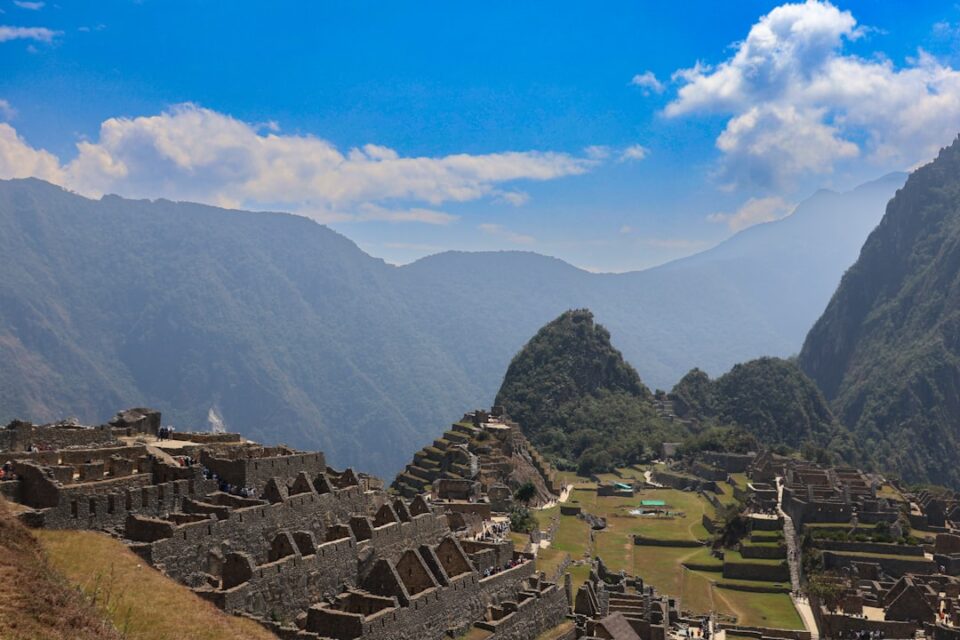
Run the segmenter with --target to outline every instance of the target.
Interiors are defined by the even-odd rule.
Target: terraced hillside
[[[521,432],[518,426],[503,417],[480,412],[473,412],[465,416],[431,444],[416,452],[413,460],[394,480],[392,488],[405,497],[411,498],[420,493],[433,491],[435,482],[440,479],[461,480],[477,480],[485,492],[487,488],[500,484],[515,488],[528,481],[536,487],[536,503],[546,503],[560,492],[560,484],[556,472]]]

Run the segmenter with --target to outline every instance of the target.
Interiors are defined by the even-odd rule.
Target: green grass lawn
[[[804,629],[803,623],[788,594],[770,593],[757,593],[718,588],[713,589],[714,602],[723,607],[725,613],[731,613],[737,616],[738,624],[749,626],[756,626],[786,629]]]
[[[693,548],[636,546],[634,550],[634,562],[633,573],[643,578],[645,583],[653,586],[663,593],[680,597],[681,607],[698,613],[707,613],[713,609],[711,590],[711,580],[708,573],[688,570],[682,566],[685,561],[701,564],[719,563],[710,554],[706,547]]]
[[[667,547],[635,545],[632,538],[636,533],[667,540],[701,540],[709,537],[701,522],[704,512],[713,516],[713,507],[695,493],[666,489],[640,491],[633,497],[600,497],[589,483],[577,483],[570,498],[587,512],[607,518],[607,529],[595,533],[595,555],[599,555],[611,571],[623,570],[640,577],[661,592],[681,598],[681,608],[700,614],[715,610],[738,617],[742,624],[783,628],[803,628],[788,595],[734,591],[717,587],[716,582],[750,582],[724,580],[719,572],[707,572],[685,569],[684,562],[722,566],[706,547]],[[560,516],[560,527],[554,542],[538,559],[538,569],[549,572],[569,553],[573,560],[580,560],[589,545],[589,527],[575,516]],[[655,518],[629,515],[629,510],[638,507],[643,499],[665,500],[668,510],[683,514],[668,518]],[[589,577],[589,564],[569,568],[575,589]],[[744,560],[737,551],[731,551],[731,560],[778,565],[782,560]],[[767,587],[775,583],[761,583]]]
[[[514,549],[517,551],[523,551],[530,542],[530,538],[528,534],[524,533],[520,533],[511,531],[509,535],[514,544]]]
[[[557,569],[562,561],[569,555],[568,552],[551,547],[539,550],[536,559],[536,570],[544,572],[548,580],[554,579]]]
[[[723,482],[720,487],[726,492],[721,494],[717,493],[714,494],[720,503],[724,505],[730,505],[735,504],[739,501],[733,496],[733,488]]]

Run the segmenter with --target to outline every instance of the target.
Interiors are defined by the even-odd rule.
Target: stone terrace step
[[[453,443],[462,444],[466,444],[470,442],[471,438],[467,435],[456,431],[451,430],[444,433],[444,439],[445,439]]]
[[[432,482],[436,478],[438,474],[414,465],[407,465],[406,469],[409,474],[422,479],[428,482]]]
[[[472,438],[476,437],[480,430],[476,427],[467,424],[461,423],[454,423],[452,426],[452,430],[462,433]]]

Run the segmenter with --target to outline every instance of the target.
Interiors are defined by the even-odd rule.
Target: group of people
[[[8,461],[4,463],[0,469],[0,481],[9,480],[16,480],[16,475],[14,471],[13,463]]]
[[[882,630],[861,630],[850,632],[848,636],[845,636],[842,630],[838,632],[838,638],[842,640],[846,637],[852,640],[883,640],[884,634]]]
[[[176,428],[172,426],[168,426],[166,427],[160,427],[158,431],[158,440],[162,441],[164,440],[171,439],[172,435]]]
[[[516,567],[527,561],[527,559],[521,558],[519,559],[513,559],[504,565],[503,567],[496,566],[484,568],[483,577],[485,578]]]
[[[483,541],[497,542],[501,540],[509,533],[510,529],[509,522],[493,522],[478,535],[476,539]]]
[[[254,488],[237,486],[221,481],[219,485],[220,491],[243,498],[256,498],[256,491]]]

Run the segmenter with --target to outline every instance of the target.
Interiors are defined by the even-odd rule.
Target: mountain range
[[[189,429],[221,424],[258,440],[325,449],[336,466],[355,465],[389,478],[419,446],[468,408],[488,405],[512,357],[539,327],[568,309],[588,307],[617,338],[618,347],[648,385],[667,389],[694,365],[715,376],[741,361],[764,355],[790,355],[798,350],[805,334],[905,176],[894,174],[846,193],[818,192],[785,219],[751,227],[709,251],[650,270],[621,274],[592,274],[556,259],[525,252],[441,253],[398,268],[368,255],[345,237],[311,220],[286,214],[242,212],[188,203],[129,200],[114,196],[90,200],[37,180],[0,181],[0,410],[2,421],[17,417],[39,421],[74,415],[86,422],[101,421],[123,406],[143,404],[161,409],[167,422]]]

